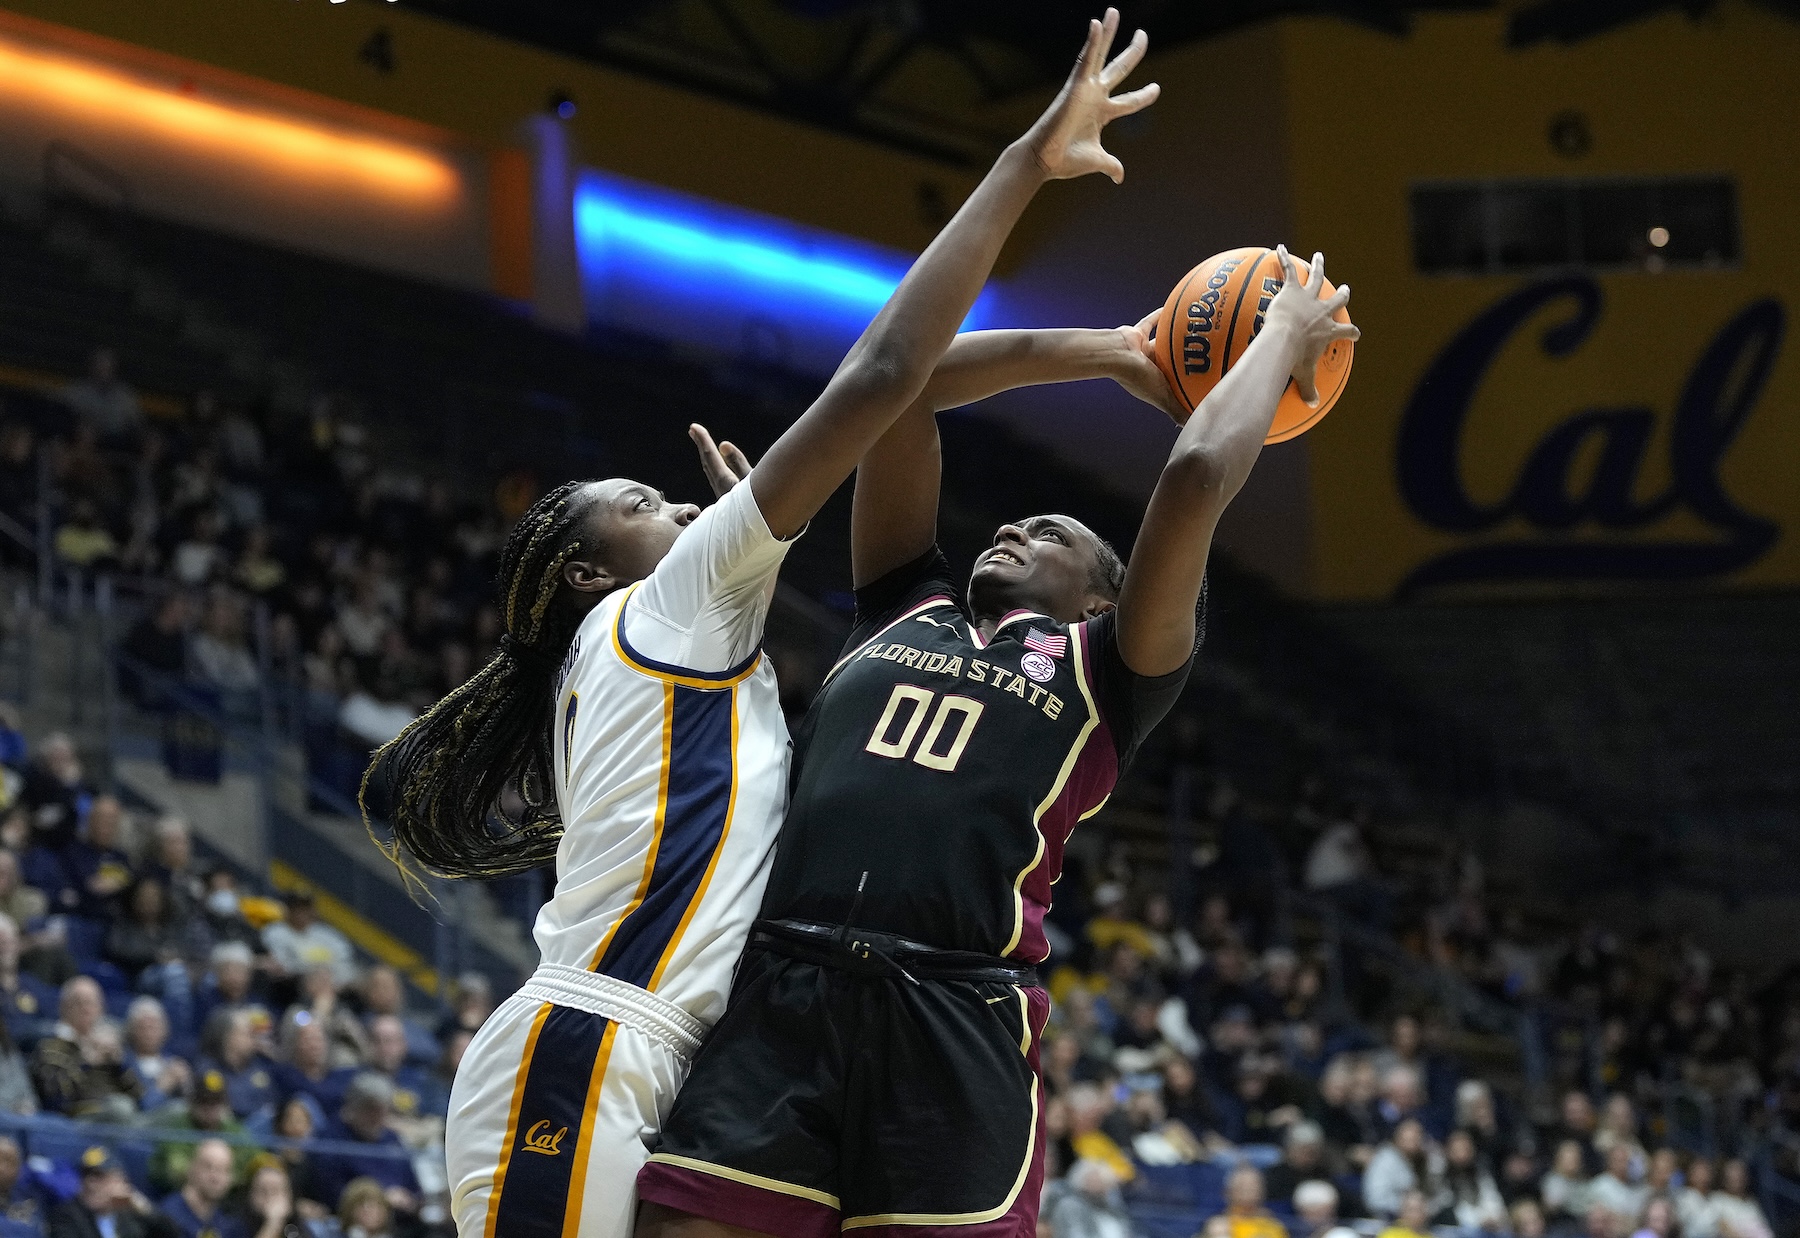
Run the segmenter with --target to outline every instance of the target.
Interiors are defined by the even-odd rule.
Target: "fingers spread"
[[[1098,39],[1093,45],[1093,56],[1086,61],[1090,72],[1098,73],[1103,70],[1106,58],[1109,53],[1119,25],[1119,14],[1117,9],[1108,7],[1100,24],[1100,34]]]
[[[1324,284],[1324,255],[1319,251],[1315,251],[1312,262],[1310,276],[1307,285],[1307,290],[1317,296]]]
[[[1360,339],[1360,329],[1353,324],[1345,323],[1333,324],[1332,335],[1333,340],[1345,340],[1353,342]]]
[[[1161,307],[1159,307],[1142,318],[1136,325],[1138,330],[1142,331],[1146,338],[1153,338],[1154,330],[1161,313]]]
[[[1334,313],[1347,305],[1349,298],[1349,288],[1348,285],[1338,288],[1326,302],[1326,306]]]
[[[1312,376],[1309,372],[1304,374],[1295,374],[1292,380],[1303,401],[1310,407],[1316,406],[1318,402],[1318,393]]]
[[[1108,64],[1101,75],[1102,82],[1109,90],[1126,79],[1141,61],[1146,52],[1148,41],[1147,34],[1139,28],[1134,34],[1126,49]]]
[[[1150,105],[1160,96],[1160,84],[1150,83],[1145,86],[1124,94],[1113,97],[1110,101],[1112,118],[1132,114]]]
[[[1298,277],[1293,261],[1284,245],[1277,244],[1276,253],[1283,275],[1284,283],[1295,282]]]

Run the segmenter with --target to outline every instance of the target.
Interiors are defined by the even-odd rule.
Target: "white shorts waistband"
[[[604,975],[564,965],[541,963],[532,977],[518,990],[517,997],[569,1007],[607,1018],[658,1040],[685,1060],[693,1057],[706,1030],[705,1025],[681,1008],[644,989]]]

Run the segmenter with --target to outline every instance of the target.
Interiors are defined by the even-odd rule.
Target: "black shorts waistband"
[[[799,920],[756,920],[749,944],[786,956],[858,974],[887,976],[900,975],[911,980],[994,982],[1029,988],[1041,987],[1038,974],[1034,966],[978,952],[939,949],[895,935],[847,926],[834,926]]]

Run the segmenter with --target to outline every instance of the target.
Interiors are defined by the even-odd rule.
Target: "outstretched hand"
[[[717,445],[705,427],[695,423],[690,425],[688,433],[699,454],[701,466],[716,498],[721,498],[735,485],[749,476],[752,466],[742,452],[729,441]]]
[[[1349,322],[1337,322],[1333,315],[1346,306],[1350,297],[1349,285],[1340,286],[1328,299],[1321,296],[1324,285],[1324,254],[1315,251],[1307,280],[1302,281],[1293,260],[1284,245],[1276,247],[1283,274],[1283,287],[1272,302],[1265,318],[1264,331],[1272,327],[1288,332],[1295,350],[1291,373],[1296,389],[1308,406],[1316,406],[1319,399],[1315,381],[1316,368],[1326,348],[1338,340],[1354,341],[1360,338],[1360,330]]]
[[[1178,425],[1184,425],[1191,414],[1180,402],[1168,379],[1154,359],[1154,329],[1161,312],[1160,306],[1135,324],[1120,327],[1119,331],[1125,342],[1118,373],[1112,376],[1130,394],[1166,413]]]
[[[1141,61],[1147,48],[1147,35],[1139,29],[1127,47],[1110,63],[1105,62],[1120,21],[1117,9],[1108,8],[1103,20],[1091,20],[1086,44],[1059,95],[1023,138],[1047,178],[1067,179],[1101,171],[1116,183],[1122,182],[1125,170],[1119,160],[1103,148],[1100,131],[1114,119],[1140,111],[1155,101],[1161,90],[1155,82],[1115,97],[1111,93]]]

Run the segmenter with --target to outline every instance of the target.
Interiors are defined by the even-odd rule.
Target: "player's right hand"
[[[1283,286],[1271,303],[1264,320],[1263,332],[1273,330],[1286,334],[1293,353],[1291,376],[1298,392],[1310,407],[1318,404],[1314,372],[1325,349],[1336,340],[1357,341],[1361,332],[1353,324],[1335,321],[1334,314],[1346,306],[1351,293],[1348,284],[1337,288],[1330,298],[1321,298],[1324,281],[1324,254],[1314,253],[1308,279],[1303,282],[1285,246],[1277,245],[1277,256],[1283,271]]]
[[[1130,394],[1164,412],[1179,426],[1185,424],[1191,414],[1180,402],[1167,378],[1154,361],[1154,330],[1161,311],[1159,306],[1137,323],[1118,328],[1123,341],[1120,365],[1112,377]]]
[[[701,465],[716,498],[720,498],[734,486],[750,474],[752,466],[741,450],[729,441],[716,445],[705,427],[695,423],[689,426],[689,436],[699,453]]]
[[[1140,111],[1155,101],[1161,90],[1155,82],[1115,97],[1111,93],[1140,62],[1147,48],[1147,35],[1139,29],[1126,49],[1108,65],[1106,59],[1119,25],[1119,11],[1108,7],[1103,20],[1091,20],[1087,41],[1061,92],[1022,139],[1045,175],[1051,179],[1067,179],[1102,171],[1116,183],[1123,180],[1124,166],[1101,145],[1101,130],[1114,119]]]

